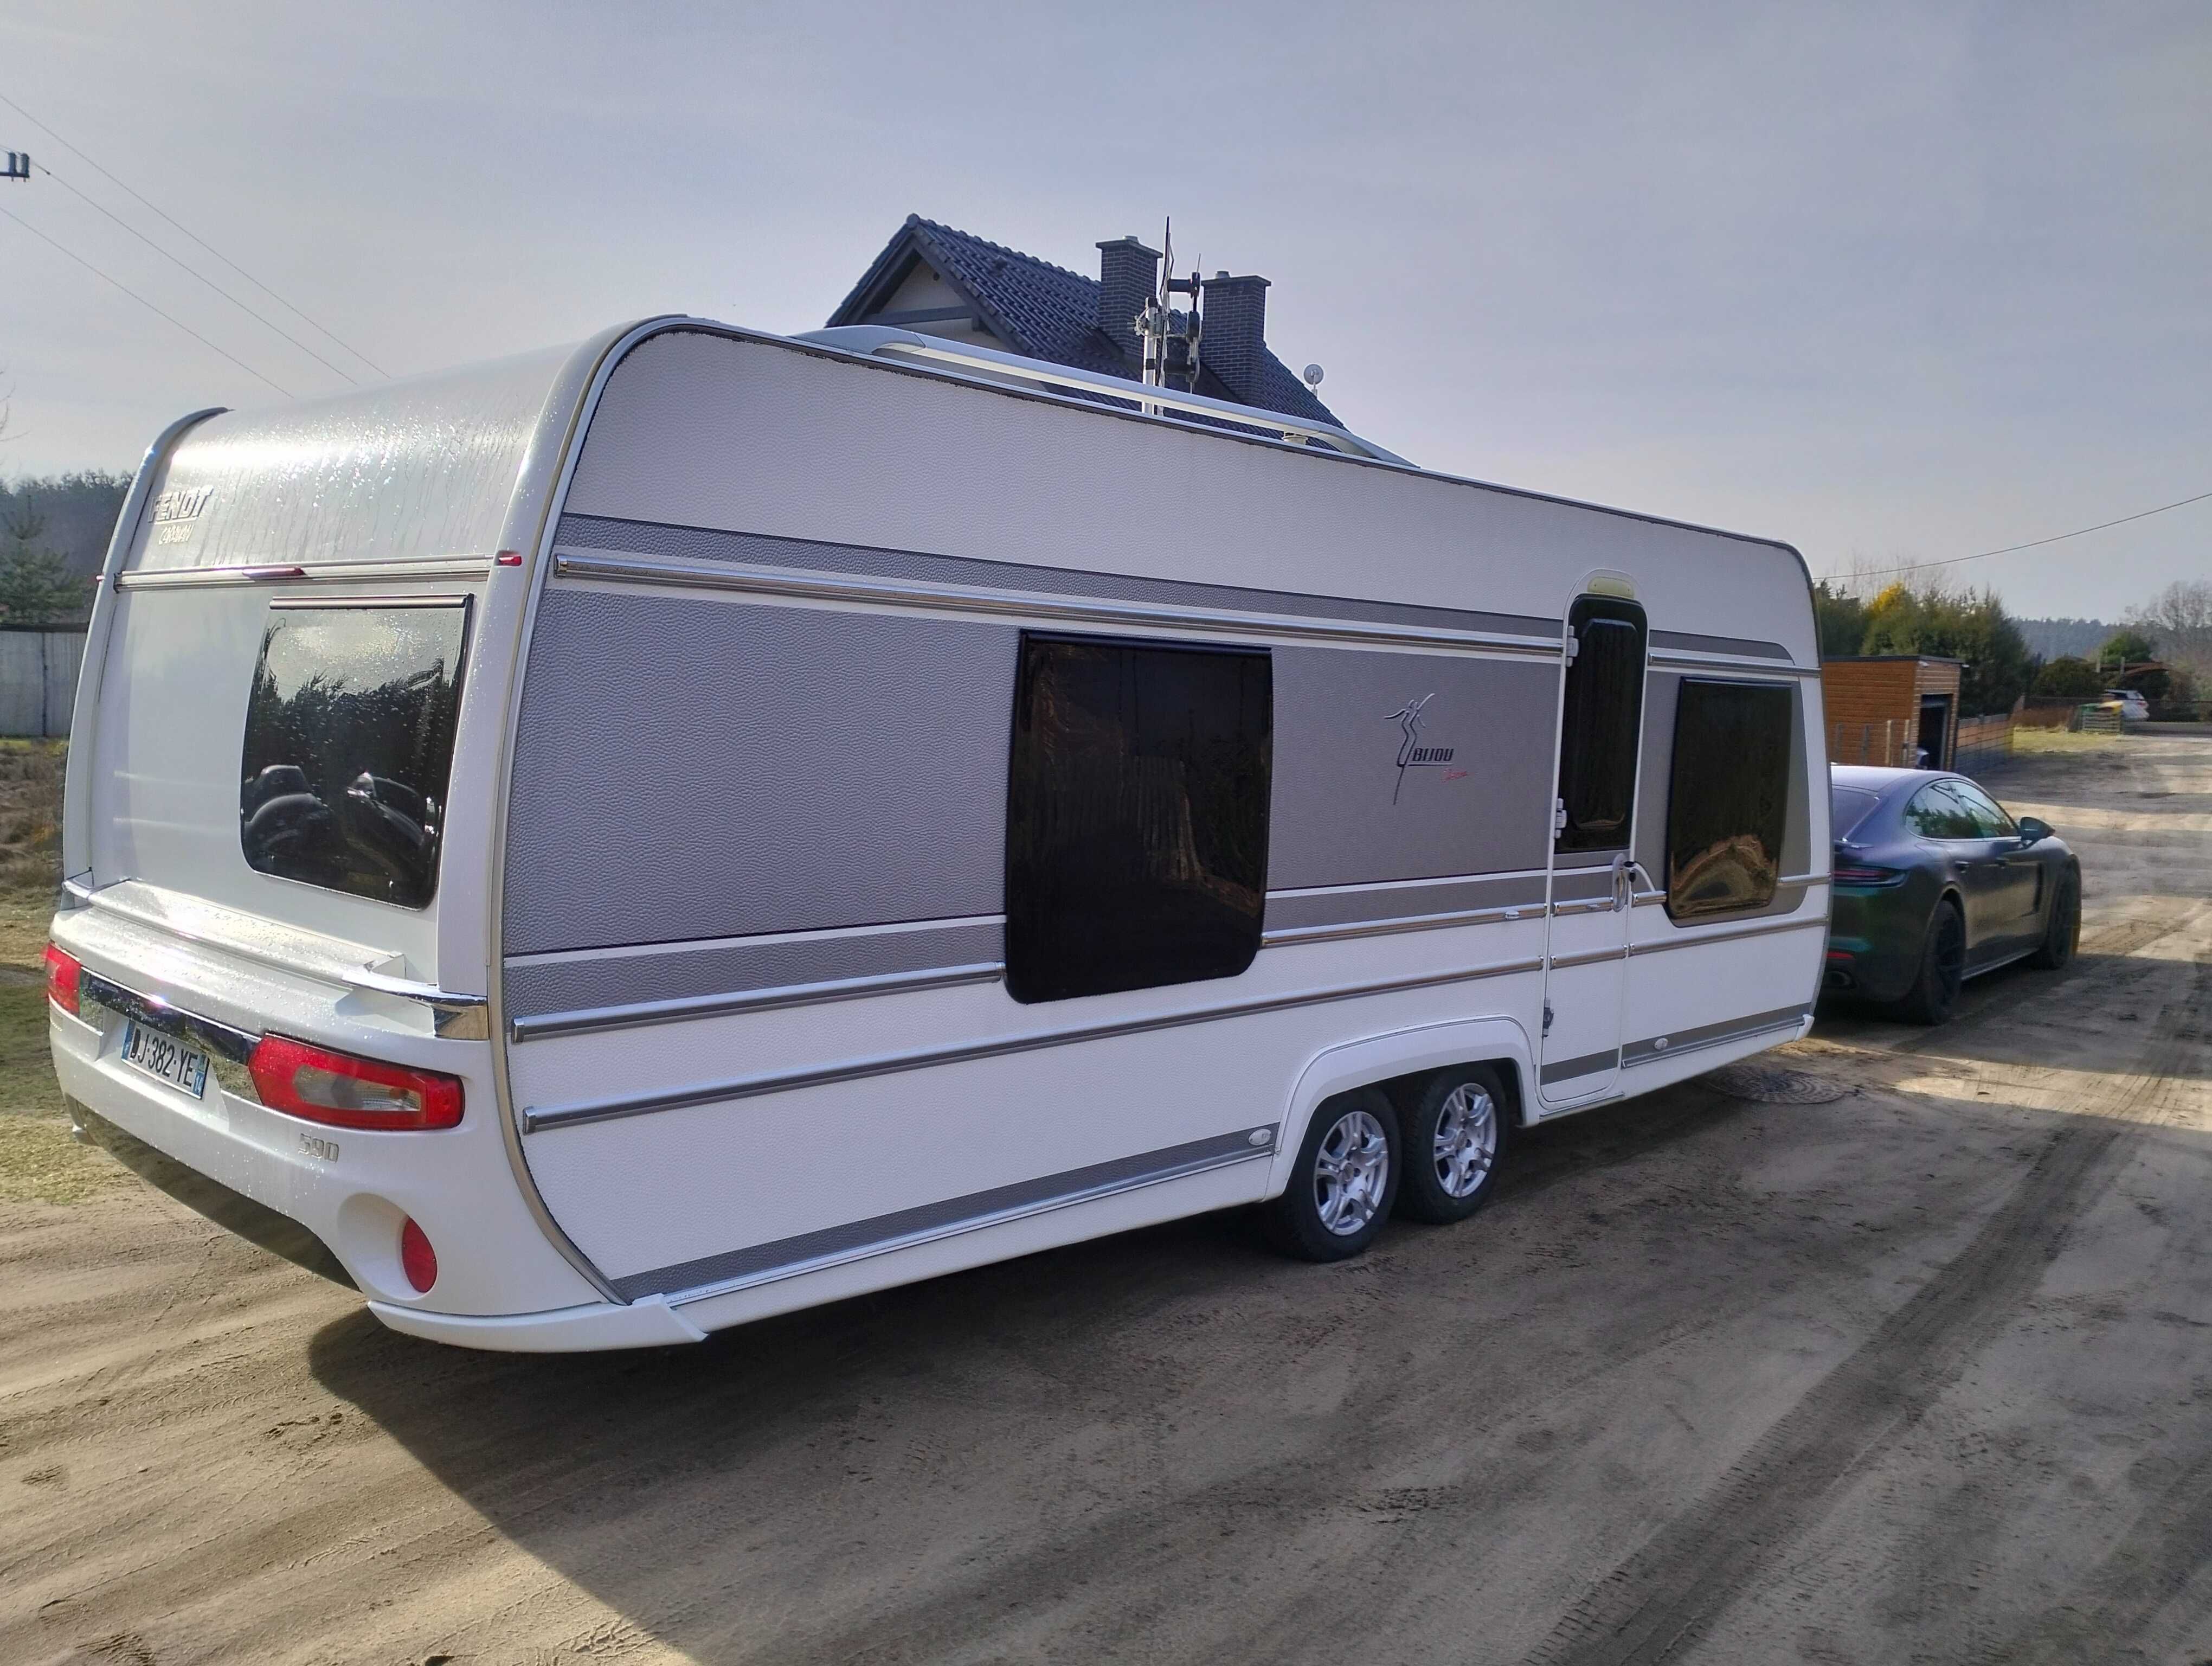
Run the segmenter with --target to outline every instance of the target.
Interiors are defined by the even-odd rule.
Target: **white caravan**
[[[1790,546],[1424,472],[1338,429],[875,328],[789,338],[663,318],[562,350],[276,410],[187,416],[153,445],[120,517],[93,614],[66,787],[64,894],[49,955],[53,1058],[82,1131],[217,1219],[356,1286],[393,1329],[472,1347],[547,1351],[673,1343],[767,1315],[1195,1213],[1254,1204],[1283,1248],[1320,1259],[1361,1250],[1390,1213],[1442,1223],[1474,1210],[1518,1127],[1646,1091],[1804,1033],[1823,968],[1829,841],[1815,626],[1805,566]]]

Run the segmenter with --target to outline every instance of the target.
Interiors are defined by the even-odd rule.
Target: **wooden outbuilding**
[[[1909,655],[1861,656],[1823,660],[1820,672],[1831,763],[1943,769],[1953,767],[1957,736],[1962,662],[1955,659]]]

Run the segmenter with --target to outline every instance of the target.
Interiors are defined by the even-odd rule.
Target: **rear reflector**
[[[81,1015],[79,989],[81,965],[74,958],[51,942],[44,952],[47,997],[64,1011],[72,1015]]]
[[[400,1255],[403,1270],[412,1287],[419,1293],[428,1292],[434,1284],[438,1274],[438,1265],[434,1250],[422,1229],[410,1216],[404,1220],[400,1234]]]
[[[447,1074],[380,1062],[317,1047],[283,1036],[270,1035],[259,1041],[247,1063],[262,1102],[273,1109],[320,1123],[358,1129],[398,1131],[450,1128],[459,1123],[463,1105],[463,1084]]]

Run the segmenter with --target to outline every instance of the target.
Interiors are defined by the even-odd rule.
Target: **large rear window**
[[[428,605],[272,605],[250,695],[245,730],[240,811],[243,849],[249,866],[264,873],[410,908],[426,907],[436,889],[467,622],[465,602],[443,601]]]
[[[1832,836],[1838,840],[1845,839],[1879,803],[1877,793],[1859,788],[1834,785],[1832,788]]]

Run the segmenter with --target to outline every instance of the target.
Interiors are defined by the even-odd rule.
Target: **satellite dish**
[[[1308,363],[1302,374],[1302,379],[1310,390],[1316,389],[1322,381],[1324,374],[1322,367],[1316,363]]]

